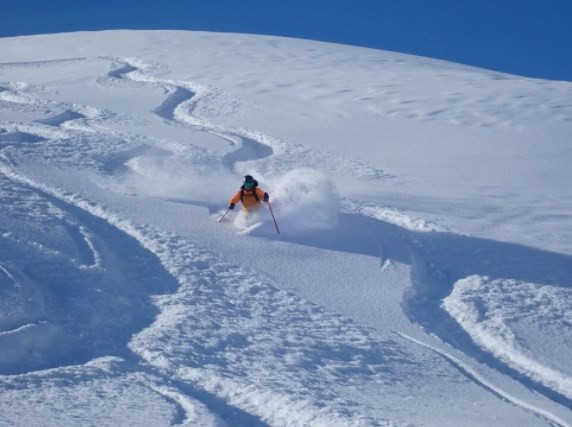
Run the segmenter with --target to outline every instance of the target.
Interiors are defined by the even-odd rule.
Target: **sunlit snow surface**
[[[572,317],[572,84],[523,78],[395,53],[291,39],[214,33],[114,31],[0,39],[0,425],[313,425],[487,425],[572,425]],[[245,174],[255,175],[272,202],[246,217],[239,207],[219,221]]]

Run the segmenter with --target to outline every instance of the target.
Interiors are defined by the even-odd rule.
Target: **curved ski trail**
[[[12,180],[30,188],[76,220],[69,234],[76,241],[80,270],[97,270],[111,253],[98,250],[98,244],[112,243],[123,235],[132,239],[130,247],[146,262],[156,263],[153,273],[162,272],[167,283],[177,282],[178,291],[158,296],[151,292],[160,314],[153,320],[154,309],[145,308],[129,346],[135,354],[163,375],[180,383],[179,390],[160,386],[154,389],[182,407],[174,422],[183,424],[191,419],[192,404],[186,401],[184,389],[206,391],[201,400],[216,413],[223,405],[217,405],[216,398],[244,411],[243,420],[258,420],[262,423],[278,424],[292,422],[327,425],[357,423],[372,425],[381,421],[384,415],[345,396],[344,389],[339,383],[347,380],[347,370],[359,382],[382,385],[388,380],[387,365],[406,363],[400,342],[380,338],[375,332],[355,324],[342,316],[329,313],[280,289],[280,285],[259,274],[226,262],[217,255],[180,236],[145,225],[135,224],[99,204],[61,189],[53,188],[23,176],[6,156],[0,165],[3,174]],[[220,159],[224,167],[234,171],[238,162],[249,162],[293,151],[287,144],[260,132],[218,125],[196,115],[197,104],[210,93],[209,89],[191,82],[153,78],[147,72],[147,66],[138,60],[113,58],[116,67],[106,77],[162,88],[169,95],[153,112],[167,121],[208,133],[240,146]],[[0,133],[0,141],[12,144],[12,137],[16,142],[37,143],[64,134],[67,122],[88,117],[75,106],[60,104],[64,112],[17,130],[13,125],[9,133]],[[493,394],[560,426],[568,425],[550,412],[521,401],[496,387],[465,364],[447,353],[401,334],[404,338],[438,353],[465,374],[469,379]],[[390,240],[386,262],[393,259],[401,260],[404,251],[421,282],[428,278],[423,268],[429,261],[421,257],[407,235],[406,244]],[[0,95],[30,102],[16,91],[2,86]],[[425,222],[414,222],[413,227],[427,227],[429,232],[442,231]],[[431,273],[448,274],[438,270],[446,264],[431,264]],[[21,325],[22,330],[44,323],[39,321]],[[2,268],[5,275],[13,277],[10,269]],[[385,225],[390,221],[387,217],[377,219]],[[445,341],[452,336],[437,332]],[[135,261],[127,273],[137,270]],[[276,374],[273,379],[264,374],[270,371]],[[125,163],[124,157],[118,156],[117,163]],[[436,308],[426,307],[422,315]],[[19,333],[19,327],[5,333]],[[112,225],[111,230],[97,219]],[[116,341],[125,345],[125,338]],[[292,368],[298,377],[292,378]],[[137,156],[138,149],[129,155]]]
[[[153,110],[156,115],[168,121],[173,121],[210,134],[234,143],[235,139],[241,140],[241,144],[238,149],[225,155],[222,161],[223,166],[234,172],[236,162],[252,161],[264,159],[281,152],[285,145],[278,140],[262,133],[243,129],[237,129],[215,124],[196,115],[195,111],[201,99],[210,93],[209,89],[193,82],[154,78],[145,72],[147,65],[136,59],[123,58],[121,59],[115,58],[115,62],[121,64],[109,73],[108,78],[121,79],[149,85],[155,87],[161,87],[169,94],[163,103]]]

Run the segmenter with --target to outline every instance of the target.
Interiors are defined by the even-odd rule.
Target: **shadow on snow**
[[[435,334],[472,357],[512,377],[526,386],[567,407],[572,406],[572,401],[559,393],[532,380],[500,361],[474,344],[471,338],[441,306],[442,299],[450,294],[456,281],[472,275],[486,276],[492,279],[512,279],[527,282],[568,288],[572,286],[572,256],[552,252],[516,244],[444,232],[418,232],[405,229],[383,221],[357,214],[340,214],[338,226],[334,229],[307,232],[294,235],[282,234],[279,240],[330,250],[380,257],[382,263],[387,259],[412,266],[412,288],[404,298],[403,305],[405,313],[411,320],[420,324],[429,332]]]
[[[85,211],[38,190],[32,190],[68,215],[70,219],[62,218],[60,223],[75,246],[76,256],[71,258],[68,254],[45,250],[40,244],[23,244],[21,239],[1,242],[0,254],[3,264],[9,265],[14,277],[13,288],[31,301],[32,315],[27,308],[22,326],[5,324],[10,330],[0,334],[0,374],[18,374],[37,370],[84,363],[94,358],[109,355],[129,356],[127,345],[133,334],[152,324],[158,312],[151,299],[153,295],[174,292],[177,287],[176,280],[168,274],[155,255],[144,249],[138,241],[105,221]],[[82,233],[89,233],[90,241],[86,243]]]

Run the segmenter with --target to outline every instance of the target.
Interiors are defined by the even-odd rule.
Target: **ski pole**
[[[227,209],[225,213],[218,219],[218,222],[221,222],[231,209],[229,209],[231,208]]]
[[[275,218],[272,210],[271,205],[269,201],[267,201],[270,211],[271,214],[276,228],[277,234],[280,234],[280,232]]]

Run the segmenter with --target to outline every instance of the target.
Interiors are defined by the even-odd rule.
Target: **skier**
[[[261,200],[265,202],[269,202],[269,197],[268,193],[258,187],[258,182],[250,175],[246,175],[243,180],[243,184],[234,196],[230,200],[230,204],[228,209],[232,210],[239,201],[242,203],[242,208],[246,211],[253,211],[259,208],[261,204]]]

